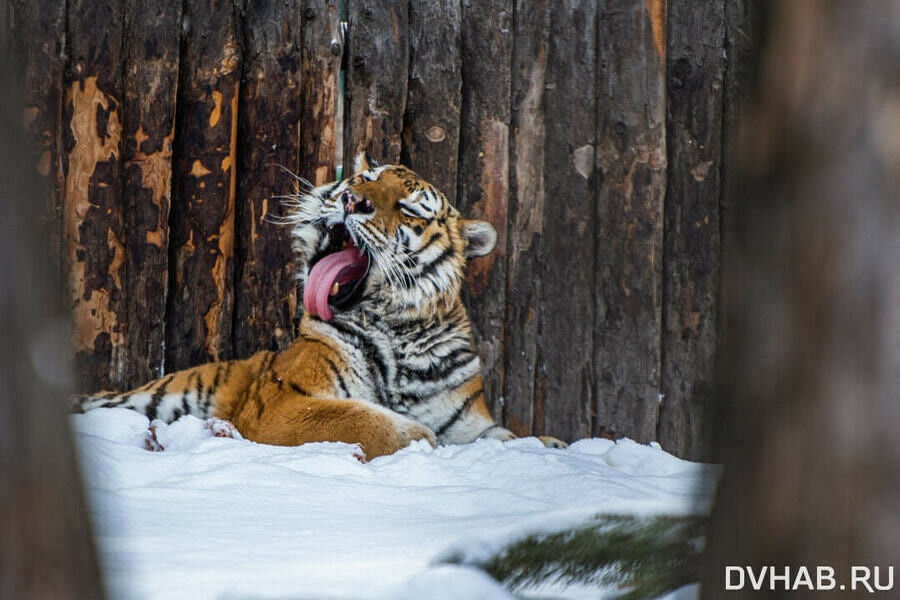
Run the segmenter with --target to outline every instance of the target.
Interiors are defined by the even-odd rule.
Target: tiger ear
[[[368,155],[368,153],[364,151],[357,154],[354,160],[354,175],[380,166]]]
[[[470,258],[487,255],[494,249],[497,241],[497,233],[495,229],[489,222],[481,220],[460,220],[459,225],[461,234],[466,242],[465,253],[466,258]]]

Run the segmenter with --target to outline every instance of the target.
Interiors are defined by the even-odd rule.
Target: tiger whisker
[[[308,180],[300,176],[295,173],[290,169],[283,165],[279,163],[267,163],[267,165],[279,167],[283,171],[290,175],[295,181],[304,186],[310,190],[314,190],[315,186]]]

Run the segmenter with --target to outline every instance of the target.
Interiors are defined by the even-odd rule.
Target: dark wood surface
[[[41,196],[48,246],[61,257],[75,319],[78,385],[85,390],[126,387],[191,364],[285,346],[300,315],[286,229],[273,224],[284,209],[276,197],[297,189],[288,169],[319,186],[363,149],[381,163],[404,162],[441,187],[467,217],[488,219],[499,232],[496,251],[471,263],[464,294],[471,315],[491,411],[518,434],[545,433],[571,440],[588,434],[661,441],[665,448],[695,459],[705,454],[711,375],[717,348],[720,255],[728,251],[730,130],[746,94],[753,12],[745,2],[668,6],[663,0],[566,2],[508,0],[435,2],[305,0],[298,4],[190,0],[180,7],[139,7],[133,3],[41,2],[39,10],[17,0],[6,0],[17,26],[9,34],[23,60],[20,79],[29,99],[25,116],[29,156],[45,183]]]
[[[547,433],[563,430],[572,438],[591,437],[594,412],[592,382],[594,328],[584,325],[594,322],[595,246],[596,233],[590,225],[595,217],[596,180],[594,147],[596,116],[597,21],[594,17],[599,3],[592,0],[566,0],[552,3],[550,28],[552,32],[548,48],[543,103],[545,134],[543,224],[542,249],[539,270],[540,288],[534,380],[534,432]]]
[[[209,0],[186,2],[182,55],[179,81],[172,214],[170,284],[167,309],[166,368],[169,372],[206,361],[232,358],[231,336],[234,293],[234,256],[238,113],[242,59],[236,11],[232,4]]]
[[[301,134],[299,174],[315,186],[322,185],[335,179],[339,138],[337,128],[343,124],[337,120],[340,86],[340,69],[345,47],[341,29],[340,0],[306,0],[303,5],[301,42],[302,88],[302,113],[299,125]]]
[[[409,3],[409,42],[408,93],[403,124],[403,148],[401,161],[442,190],[450,202],[455,204],[457,183],[461,98],[461,8],[459,0],[430,0]]]
[[[465,217],[489,220],[498,232],[497,248],[489,255],[474,261],[469,266],[463,298],[470,310],[478,353],[482,361],[482,376],[486,397],[496,418],[502,418],[504,373],[508,226],[507,219],[510,185],[510,119],[511,60],[513,41],[513,0],[492,0],[488,2],[464,0],[462,4],[462,33],[461,37],[462,77],[457,207]]]
[[[344,168],[348,173],[352,172],[353,160],[361,152],[366,152],[380,164],[399,164],[402,147],[403,118],[406,110],[409,58],[409,3],[401,0],[347,0],[346,7],[349,30],[349,40],[347,44],[344,161]]]
[[[16,75],[22,82],[24,108],[21,122],[25,130],[24,147],[30,158],[27,168],[38,175],[34,183],[39,197],[34,199],[42,205],[37,217],[41,220],[52,263],[58,272],[61,268],[65,177],[62,167],[62,112],[64,97],[62,84],[66,63],[64,49],[66,37],[65,24],[66,0],[55,0],[37,3],[30,0],[15,0],[7,4],[7,21],[17,24],[9,32],[10,53],[21,57],[20,63],[8,62],[9,67],[16,66],[19,71]]]
[[[169,220],[172,178],[172,153],[175,134],[176,94],[178,80],[181,19],[181,6],[176,3],[151,4],[130,0],[125,5],[125,64],[138,66],[124,71],[123,129],[122,160],[124,171],[123,208],[125,217],[127,292],[126,346],[128,359],[122,383],[130,387],[161,376],[164,371],[165,314],[169,274]]]
[[[594,336],[594,392],[597,398],[596,434],[617,437],[626,435],[644,443],[655,439],[660,388],[660,374],[663,208],[666,181],[665,110],[666,25],[664,2],[658,0],[632,9],[632,2],[613,2],[601,7],[599,19],[598,78],[601,83],[597,103],[598,138],[597,143],[597,166],[600,183],[595,224],[597,285]]]
[[[721,196],[723,79],[725,62],[725,6],[717,3],[673,3],[668,6],[668,48],[666,72],[667,109],[666,142],[668,161],[664,225],[660,405],[657,439],[664,447],[684,456],[700,458],[707,455],[711,429],[708,419],[712,401],[720,271],[720,212],[718,204],[707,201]]]
[[[541,234],[544,218],[544,160],[545,126],[543,110],[543,98],[550,30],[550,8],[548,0],[531,1],[515,0],[513,26],[514,33],[511,82],[510,189],[508,214],[506,319],[504,325],[503,420],[507,428],[519,435],[526,435],[534,430],[535,371],[537,355],[538,316],[541,280],[538,274],[541,255]]]
[[[277,350],[288,346],[297,309],[296,280],[289,228],[277,222],[285,213],[285,206],[279,198],[295,190],[295,181],[287,169],[297,173],[300,148],[299,130],[302,111],[302,66],[300,44],[302,7],[296,3],[287,3],[275,0],[249,2],[243,15],[243,45],[244,51],[238,119],[239,123],[238,184],[235,220],[236,270],[233,324],[234,356],[247,356],[260,349]]]

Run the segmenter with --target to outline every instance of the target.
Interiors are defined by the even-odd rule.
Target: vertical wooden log
[[[504,375],[504,425],[518,435],[530,435],[534,430],[533,402],[535,381],[537,318],[540,296],[540,280],[534,274],[538,272],[544,214],[544,152],[545,130],[543,103],[550,21],[550,10],[547,0],[535,2],[516,0],[515,10],[513,59],[511,77],[512,94],[511,179],[508,236],[506,341]]]
[[[29,0],[15,0],[8,3],[13,28],[10,33],[10,52],[16,54],[22,62],[16,83],[21,83],[25,95],[22,122],[25,128],[25,145],[30,158],[30,168],[38,174],[38,195],[43,205],[37,216],[41,220],[52,264],[59,270],[61,266],[61,240],[63,228],[63,193],[65,182],[61,164],[62,136],[63,79],[65,66],[65,0],[56,0],[40,3]]]
[[[545,190],[551,190],[544,202],[539,322],[534,395],[534,432],[551,434],[569,440],[592,435],[592,392],[594,297],[594,229],[591,225],[595,212],[595,173],[596,99],[595,81],[597,33],[596,29],[597,1],[563,0],[555,3],[551,16],[551,31],[544,90],[544,111],[546,127],[544,158]]]
[[[67,11],[67,43],[71,58],[65,78],[64,143],[65,203],[64,270],[68,277],[67,290],[74,321],[73,343],[79,387],[85,390],[121,387],[124,382],[126,346],[125,340],[126,310],[125,297],[126,275],[122,200],[121,125],[123,20],[121,3],[116,0],[69,0]]]
[[[31,154],[21,151],[26,142],[22,130],[23,95],[32,103],[36,95],[21,93],[21,73],[11,73],[12,60],[0,61],[0,171],[3,188],[3,217],[0,221],[0,319],[0,379],[3,391],[0,413],[0,599],[39,598],[101,599],[103,595],[81,484],[66,419],[65,399],[71,384],[66,321],[60,300],[62,290],[53,284],[59,265],[50,266],[45,236],[35,222],[35,213],[44,207],[34,201],[43,193],[34,173]],[[49,39],[41,39],[35,30],[34,45],[55,44]],[[0,19],[4,16],[5,3],[0,3]],[[0,21],[0,30],[5,29],[6,21]]]
[[[241,52],[236,36],[236,18],[233,4],[199,0],[186,3],[187,24],[180,67],[174,162],[175,166],[170,241],[170,290],[167,307],[166,368],[169,372],[209,360],[226,359],[232,355],[231,337],[233,296],[233,273],[237,134]]]
[[[431,0],[409,3],[409,77],[407,101],[403,124],[403,144],[401,161],[439,188],[454,205],[456,196],[461,99],[461,57],[460,53],[461,19],[460,0]]]
[[[293,192],[295,180],[278,165],[295,170],[299,156],[299,132],[301,112],[301,60],[299,39],[301,32],[301,7],[295,3],[286,3],[275,0],[257,0],[247,4],[244,20],[244,62],[239,115],[239,128],[241,140],[237,234],[237,256],[239,279],[236,283],[233,334],[235,356],[243,357],[261,349],[278,350],[289,344],[296,307],[296,283],[289,228],[274,223],[271,218],[284,215],[283,205],[277,197]]]
[[[724,5],[713,3],[674,3],[668,8],[667,99],[666,143],[668,158],[664,228],[663,304],[661,404],[656,438],[667,451],[696,460],[708,458],[711,428],[707,419],[711,410],[719,284],[720,234],[719,214],[724,58]]]
[[[340,29],[340,2],[336,0],[305,0],[303,10],[301,62],[302,66],[302,115],[300,119],[300,157],[299,174],[316,186],[322,185],[336,178],[336,158],[338,153],[337,108],[341,62],[344,51]]]
[[[665,0],[651,0],[640,5],[622,0],[609,0],[601,5],[598,35],[598,125],[597,164],[601,180],[597,210],[597,294],[594,380],[597,405],[596,435],[618,437],[625,435],[646,443],[655,438],[660,377],[662,242],[666,158],[665,143]]]
[[[127,0],[125,7],[125,52],[123,141],[125,226],[126,230],[126,263],[129,289],[127,306],[128,330],[125,387],[130,388],[161,376],[164,362],[166,301],[168,282],[168,262],[169,216],[172,176],[172,148],[175,131],[175,107],[178,73],[181,18],[181,4],[169,2],[154,4]]]
[[[482,377],[487,400],[495,417],[502,420],[504,349],[504,322],[506,314],[506,278],[507,210],[509,198],[509,150],[511,69],[513,0],[491,0],[487,2],[464,0],[462,6],[462,86],[457,206],[463,215],[470,218],[483,218],[492,223],[498,232],[497,248],[489,255],[469,263],[464,299],[468,307],[479,355],[482,360]]]
[[[358,153],[365,151],[382,164],[394,164],[400,162],[402,125],[406,106],[409,56],[408,31],[408,2],[404,0],[347,0],[347,11],[349,23],[348,57],[346,77],[345,135],[344,146],[345,173],[351,173],[354,159]]]

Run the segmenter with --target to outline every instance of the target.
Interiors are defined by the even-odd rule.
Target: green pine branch
[[[619,515],[602,515],[574,529],[555,533],[533,534],[505,548],[482,564],[474,564],[513,590],[527,585],[549,582],[596,584],[627,589],[618,600],[650,600],[699,580],[700,561],[706,522],[706,517],[678,517],[662,516],[645,518]]]

